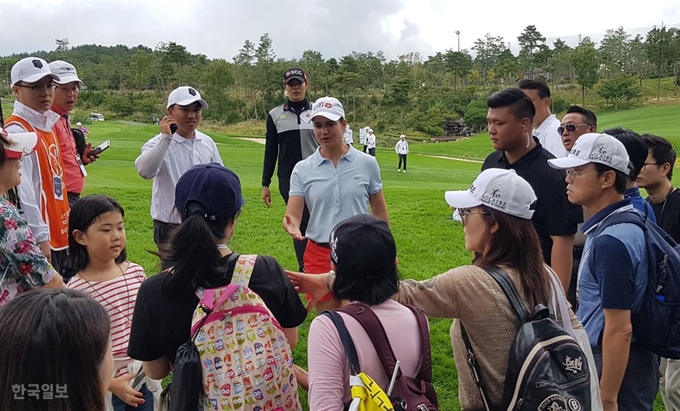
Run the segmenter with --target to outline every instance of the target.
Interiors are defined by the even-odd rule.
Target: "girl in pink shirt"
[[[417,374],[422,350],[417,319],[410,309],[392,300],[391,296],[397,292],[399,279],[396,267],[396,245],[386,222],[370,215],[357,215],[338,224],[330,235],[331,265],[337,274],[331,290],[338,299],[368,304],[381,321],[403,374],[412,377]],[[350,369],[336,328],[328,317],[321,315],[313,319],[308,336],[309,398],[310,409],[316,411],[343,411],[351,400],[349,379]],[[386,391],[391,377],[386,374],[369,336],[356,320],[345,313],[340,312],[356,348],[361,371],[369,375]]]
[[[111,322],[112,349],[115,365],[114,377],[108,388],[111,394],[111,399],[106,409],[119,410],[153,410],[153,395],[147,386],[148,381],[136,389],[130,384],[137,374],[129,371],[129,366],[133,361],[127,354],[132,317],[139,287],[146,277],[143,267],[126,260],[126,236],[123,216],[124,212],[119,203],[112,198],[101,195],[89,195],[78,200],[72,207],[69,220],[69,252],[73,269],[78,271],[68,284],[69,288],[84,291],[104,306],[108,312]]]

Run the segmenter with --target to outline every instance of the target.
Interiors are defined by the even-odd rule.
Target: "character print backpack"
[[[203,379],[203,406],[207,410],[300,411],[297,382],[293,370],[293,360],[291,350],[282,329],[261,298],[247,287],[258,255],[240,255],[237,260],[231,283],[227,286],[210,289],[198,289],[197,294],[200,301],[194,313],[192,321],[192,335],[202,363]]]

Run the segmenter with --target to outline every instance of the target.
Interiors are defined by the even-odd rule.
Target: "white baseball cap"
[[[337,121],[341,118],[345,118],[345,114],[344,109],[342,105],[338,99],[331,97],[326,96],[318,99],[315,101],[312,107],[311,119],[319,115],[324,117],[332,121]]]
[[[177,104],[181,106],[188,106],[198,101],[201,105],[203,109],[208,108],[208,104],[202,99],[200,94],[197,90],[192,87],[186,86],[181,86],[172,91],[168,97],[167,108],[169,108],[173,105]]]
[[[527,181],[517,175],[514,170],[496,169],[491,168],[486,170],[479,174],[468,190],[462,191],[447,191],[444,197],[450,206],[456,208],[469,208],[484,205],[510,215],[524,219],[531,219],[534,212],[531,207],[537,199],[533,190]]]
[[[26,132],[22,133],[15,133],[7,134],[6,138],[11,144],[3,144],[6,159],[20,159],[27,155],[31,154],[36,149],[38,142],[38,135],[34,132]]]
[[[48,76],[56,81],[60,80],[59,76],[51,72],[50,68],[46,61],[37,57],[27,57],[20,60],[11,68],[11,86],[15,85],[20,82],[34,83]]]
[[[76,69],[73,65],[67,62],[61,60],[57,60],[49,63],[49,67],[52,73],[56,74],[60,78],[56,82],[59,84],[66,84],[74,82],[79,82],[80,86],[84,86],[83,81],[78,78]]]
[[[631,170],[629,157],[625,146],[617,139],[607,134],[595,133],[588,133],[579,137],[569,153],[567,157],[547,160],[552,168],[563,169],[578,167],[592,162],[606,165],[611,167],[628,175]]]
[[[406,136],[407,135],[403,134],[399,136],[401,137],[399,138],[404,138],[405,140]]]

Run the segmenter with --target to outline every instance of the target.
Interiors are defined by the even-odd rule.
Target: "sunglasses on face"
[[[573,132],[575,131],[577,127],[588,126],[592,126],[589,124],[579,124],[569,123],[563,126],[561,124],[557,129],[558,132],[561,136],[565,130],[570,131],[568,132]]]

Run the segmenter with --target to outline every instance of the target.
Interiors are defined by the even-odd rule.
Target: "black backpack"
[[[82,157],[83,154],[87,146],[87,144],[86,139],[84,134],[81,129],[75,128],[71,128],[71,130],[75,143],[78,154]]]
[[[401,369],[397,371],[396,378],[392,393],[389,397],[394,411],[438,411],[438,400],[432,384],[432,366],[429,333],[427,318],[423,312],[413,306],[406,306],[413,312],[417,319],[422,347],[420,363],[417,375],[413,378],[402,374]],[[369,306],[361,303],[353,303],[338,310],[351,316],[362,326],[370,338],[377,352],[384,370],[388,378],[393,375],[397,361],[383,326],[378,317]],[[341,316],[334,311],[326,311],[321,314],[327,315],[333,322],[338,332],[353,375],[361,372],[354,344]]]
[[[646,286],[641,304],[631,314],[631,322],[636,343],[653,352],[665,358],[680,359],[680,247],[671,236],[656,224],[634,211],[613,214],[602,221],[596,230],[594,235],[598,235],[606,228],[616,224],[627,223],[634,224],[643,230],[647,247],[649,268]]]
[[[511,345],[501,408],[492,408],[488,393],[465,328],[461,321],[462,337],[465,343],[470,368],[487,410],[499,409],[516,411],[531,410],[562,410],[585,411],[591,409],[590,372],[586,355],[582,350],[576,340],[551,318],[548,308],[540,304],[535,307],[533,313],[529,313],[513,282],[503,270],[494,268],[484,270],[498,283],[510,302],[521,325]]]

